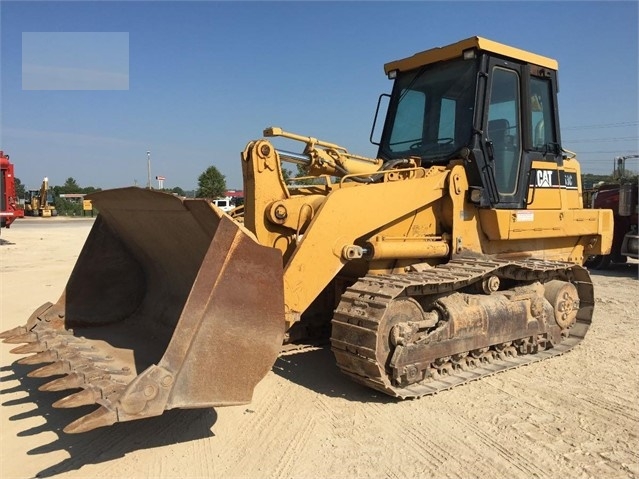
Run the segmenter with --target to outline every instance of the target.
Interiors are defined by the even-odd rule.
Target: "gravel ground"
[[[241,477],[245,478],[318,477],[396,478],[437,477],[546,478],[639,477],[639,346],[637,261],[594,274],[596,306],[592,327],[584,342],[565,355],[499,374],[421,400],[397,401],[352,383],[338,372],[329,349],[318,348],[281,357],[255,391],[253,402],[247,406],[197,410],[174,410],[156,418],[119,424],[78,435],[67,435],[60,429],[92,408],[58,410],[50,405],[66,393],[47,393],[36,390],[45,380],[20,377],[33,368],[14,364],[17,356],[9,354],[12,345],[0,344],[0,475],[4,478],[58,477],[63,478],[100,478]],[[0,237],[1,306],[0,331],[23,324],[36,306],[59,297],[90,228],[92,219],[22,219]]]

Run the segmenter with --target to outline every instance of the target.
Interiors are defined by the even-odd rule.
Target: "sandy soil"
[[[18,356],[8,354],[12,345],[0,344],[0,477],[5,478],[56,477],[64,478],[274,477],[343,477],[542,478],[639,477],[639,347],[637,262],[593,275],[597,302],[593,325],[585,341],[568,354],[497,375],[420,400],[399,402],[351,383],[337,371],[330,350],[318,349],[281,357],[256,390],[253,403],[248,406],[200,410],[170,411],[157,418],[120,424],[78,435],[67,435],[60,430],[75,418],[92,410],[56,410],[50,404],[67,394],[38,392],[42,379],[16,379],[33,368],[14,364]],[[84,219],[71,220],[57,219],[22,219],[0,237],[1,306],[0,331],[24,323],[32,311],[45,301],[57,301],[92,223]]]

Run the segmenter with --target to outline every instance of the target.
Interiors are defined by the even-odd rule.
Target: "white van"
[[[220,198],[213,200],[212,201],[213,204],[222,210],[222,211],[227,212],[233,209],[234,207],[232,199],[232,197],[223,197],[225,198]]]

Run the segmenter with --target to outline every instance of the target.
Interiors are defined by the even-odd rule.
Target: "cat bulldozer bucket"
[[[11,351],[17,353],[35,353],[20,360],[21,364],[45,364],[29,373],[31,377],[58,377],[40,387],[43,391],[76,390],[54,404],[56,408],[97,404],[99,408],[67,425],[64,432],[77,433],[120,422],[159,415],[171,408],[192,408],[244,404],[251,401],[253,389],[272,367],[280,350],[284,334],[284,307],[282,257],[278,250],[260,245],[249,231],[205,200],[184,200],[168,194],[135,188],[124,188],[95,193],[89,197],[100,213],[81,252],[64,292],[56,304],[44,304],[32,314],[26,325],[2,333],[5,342],[22,344]]]

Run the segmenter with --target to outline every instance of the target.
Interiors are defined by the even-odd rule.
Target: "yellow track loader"
[[[46,391],[71,390],[55,407],[97,404],[97,409],[64,428],[71,434],[121,422],[159,415],[169,409],[236,405],[251,402],[254,387],[271,368],[285,343],[330,330],[330,342],[339,368],[353,380],[397,398],[422,397],[503,370],[564,353],[584,338],[591,321],[594,304],[592,282],[582,264],[585,257],[610,252],[613,223],[612,211],[583,209],[580,167],[573,154],[562,149],[557,104],[557,61],[475,36],[445,47],[431,49],[384,66],[393,85],[375,159],[354,155],[339,145],[269,127],[263,138],[249,143],[241,155],[245,198],[243,207],[227,214],[205,200],[191,200],[133,187],[94,193],[90,198],[100,211],[60,300],[37,308],[25,325],[2,333],[5,342],[21,344],[11,352],[29,355],[18,362],[41,366],[28,376],[53,378],[39,388]],[[282,164],[299,164],[313,181],[285,180]],[[285,150],[275,145],[280,142],[304,146]]]

